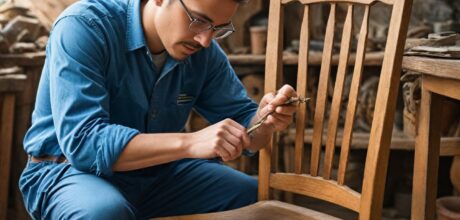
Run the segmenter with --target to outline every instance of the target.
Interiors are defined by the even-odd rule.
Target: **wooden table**
[[[440,128],[441,122],[440,117],[442,110],[442,101],[443,97],[449,97],[455,99],[460,100],[460,60],[456,60],[436,58],[430,58],[414,56],[406,56],[403,60],[403,69],[419,72],[422,74],[422,85],[420,110],[417,128],[417,135],[415,145],[414,172],[412,202],[412,213],[411,218],[415,220],[430,219],[436,219],[435,204],[437,193],[438,166],[440,151]],[[456,150],[452,150],[451,155],[460,155],[460,145]]]

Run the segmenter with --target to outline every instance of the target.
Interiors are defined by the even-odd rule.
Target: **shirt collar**
[[[127,19],[127,29],[126,33],[127,45],[127,49],[128,51],[132,51],[140,48],[146,46],[146,42],[145,40],[144,33],[141,20],[141,15],[140,10],[141,0],[129,0],[128,4]]]

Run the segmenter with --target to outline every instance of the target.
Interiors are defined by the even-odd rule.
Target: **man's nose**
[[[208,30],[203,32],[202,32],[195,35],[194,40],[198,42],[204,48],[206,48],[210,45],[213,38],[213,32],[212,30]]]

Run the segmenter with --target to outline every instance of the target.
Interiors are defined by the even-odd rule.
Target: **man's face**
[[[213,38],[213,30],[210,30],[199,33],[192,32],[189,28],[190,22],[191,24],[190,18],[187,14],[186,10],[187,8],[192,17],[205,21],[209,21],[212,25],[217,26],[230,23],[231,22],[231,18],[236,12],[238,5],[234,0],[182,0],[183,6],[179,0],[170,0],[171,2],[167,1],[163,1],[155,16],[155,23],[158,36],[164,47],[171,56],[178,60],[182,60],[204,47],[205,48],[209,46]]]

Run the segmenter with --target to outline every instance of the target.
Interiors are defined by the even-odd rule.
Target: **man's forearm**
[[[136,136],[130,141],[122,152],[116,163],[112,167],[114,171],[126,171],[148,167],[166,163],[186,158],[199,158],[206,159],[220,157],[225,161],[236,159],[241,153],[243,149],[250,144],[250,139],[245,133],[245,128],[236,122],[230,119],[226,119],[196,132],[190,133],[147,134],[140,134]]]
[[[117,162],[113,166],[113,171],[126,171],[144,168],[170,162],[188,157],[185,145],[186,134],[182,133],[171,133],[169,134],[140,134],[136,136],[130,141],[121,154]]]

